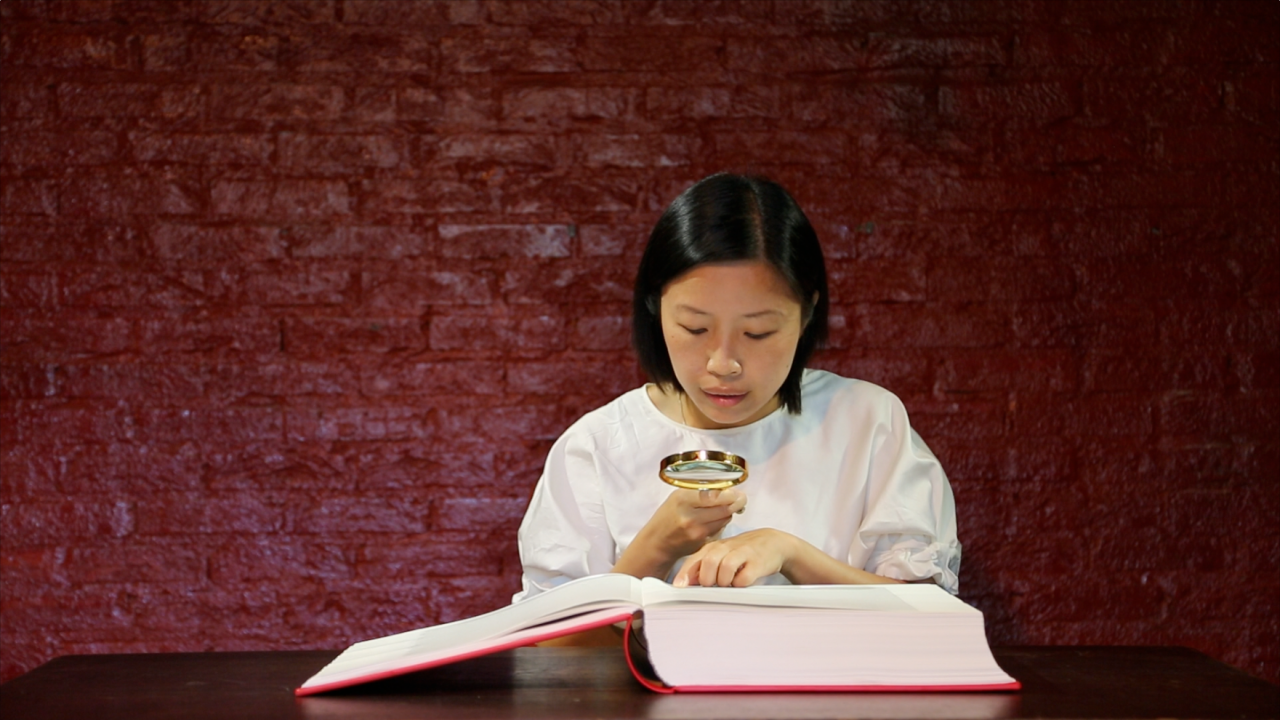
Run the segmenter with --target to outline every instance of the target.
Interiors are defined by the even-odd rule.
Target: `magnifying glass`
[[[678,488],[698,490],[721,490],[740,484],[748,478],[747,462],[742,457],[726,452],[707,450],[694,450],[675,454],[662,459],[659,474],[662,480]]]

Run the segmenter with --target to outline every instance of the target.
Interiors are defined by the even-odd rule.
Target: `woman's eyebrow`
[[[775,309],[766,309],[742,315],[742,317],[750,319],[771,315],[786,316],[783,311]],[[676,311],[684,312],[697,315],[711,315],[712,313],[684,304],[680,304],[675,307]]]

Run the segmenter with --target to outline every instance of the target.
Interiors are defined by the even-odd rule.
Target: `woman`
[[[524,572],[519,600],[580,576],[608,572],[666,578],[678,585],[746,586],[759,583],[848,584],[932,581],[955,593],[960,555],[952,491],[937,460],[911,427],[899,398],[873,384],[804,368],[810,356],[826,337],[828,304],[825,268],[816,235],[800,208],[781,186],[763,179],[718,173],[699,182],[674,201],[655,226],[640,264],[633,300],[633,345],[651,382],[584,416],[566,431],[552,449],[518,535]],[[690,449],[722,450],[747,459],[751,478],[737,488],[716,492],[673,489],[657,478],[660,459]]]

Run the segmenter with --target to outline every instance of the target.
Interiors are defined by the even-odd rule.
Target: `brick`
[[[390,395],[398,397],[408,395],[481,395],[501,393],[503,385],[503,369],[501,363],[465,362],[440,362],[436,363],[387,363],[375,368],[369,368],[364,372],[362,383],[363,393],[369,396]]]
[[[0,117],[7,121],[16,118],[44,118],[51,115],[53,94],[47,86],[28,82],[15,82],[11,80],[0,83],[0,92],[6,100],[0,108]]]
[[[426,531],[430,512],[430,502],[425,498],[402,494],[387,498],[373,498],[366,496],[326,496],[307,502],[291,504],[288,510],[288,526],[293,533],[332,535],[336,533],[420,533]]]
[[[423,330],[416,319],[391,318],[297,318],[282,322],[284,351],[290,356],[322,359],[336,355],[401,353],[407,351],[421,351],[428,345]]]
[[[804,127],[844,127],[887,128],[907,117],[925,117],[934,103],[923,87],[909,83],[869,82],[865,83],[842,83],[817,86],[822,92],[814,93],[814,88],[803,85],[782,89],[784,116]]]
[[[602,174],[591,178],[554,180],[548,179],[522,179],[500,187],[500,207],[505,213],[545,215],[619,213],[633,211],[641,202],[644,186],[634,178]]]
[[[828,269],[828,278],[830,299],[845,304],[860,302],[920,302],[928,299],[926,262],[894,259],[890,260],[869,259],[851,263],[831,263]]]
[[[861,41],[851,36],[814,33],[805,38],[803,43],[761,43],[755,38],[745,38],[727,43],[725,66],[727,70],[770,73],[781,67],[800,73],[825,73],[857,70],[865,65],[866,57]]]
[[[128,264],[137,262],[151,255],[153,251],[146,242],[145,235],[132,226],[111,224],[99,221],[90,223],[72,222],[42,222],[34,218],[29,218],[34,221],[21,224],[7,224],[0,228],[5,241],[0,244],[0,259],[9,262],[64,262],[69,261]],[[55,201],[50,197],[51,209]]]
[[[91,363],[69,364],[60,368],[59,395],[64,397],[109,399],[114,398],[145,398],[155,393],[182,402],[202,396],[205,389],[199,366],[164,365],[124,362],[112,363]]]
[[[181,262],[185,267],[230,263],[250,263],[283,258],[285,254],[285,243],[278,228],[266,226],[212,226],[169,224],[162,223],[155,226],[151,231],[150,238],[155,255],[164,260]]]
[[[352,461],[358,478],[357,487],[363,492],[384,492],[390,490],[419,489],[427,487],[445,487],[468,488],[505,484],[502,476],[495,472],[495,461],[492,452],[480,451],[469,453],[442,452],[436,448],[409,441],[409,443],[382,443],[360,449]]]
[[[575,225],[577,235],[579,252],[585,257],[622,256],[630,260],[627,266],[634,266],[638,264],[644,246],[652,229],[642,225],[592,224]]]
[[[278,441],[283,438],[284,430],[281,409],[273,407],[234,407],[230,408],[160,409],[138,412],[138,438],[144,442],[177,442],[201,440],[215,440],[220,443],[245,444],[262,441]]]
[[[437,64],[437,42],[432,35],[418,31],[406,32],[402,27],[390,32],[362,28],[357,31],[345,33],[341,30],[330,30],[328,42],[293,45],[283,51],[285,64],[302,72],[331,73],[355,72],[402,73],[420,73],[428,76],[434,72]]]
[[[1203,125],[1169,128],[1162,131],[1161,140],[1163,159],[1176,165],[1199,165],[1223,163],[1250,163],[1274,153],[1275,139],[1258,134],[1254,128],[1244,125]]]
[[[57,453],[60,467],[56,480],[57,489],[69,496],[80,497],[106,494],[129,496],[159,492],[200,490],[205,457],[195,443],[163,444],[140,444],[129,442],[113,442],[98,444],[81,443]]]
[[[280,163],[295,172],[346,175],[359,168],[393,168],[408,162],[408,146],[403,138],[381,135],[303,135],[292,133],[281,133],[279,140]]]
[[[889,389],[898,394],[915,393],[926,394],[932,391],[943,362],[934,353],[906,348],[883,349],[869,349],[854,353],[820,353],[813,366],[820,367],[844,376],[868,381]]]
[[[926,406],[916,403],[911,409],[912,426],[924,437],[935,438],[951,437],[956,438],[981,438],[988,439],[1003,438],[1008,432],[1009,409],[1007,404],[999,400],[989,400],[965,397],[963,402],[951,402]]]
[[[394,121],[397,116],[396,104],[397,100],[397,89],[390,86],[356,87],[348,112],[349,116],[358,122],[365,123],[386,123]]]
[[[566,319],[548,314],[530,315],[522,313],[517,315],[499,314],[481,315],[450,313],[432,318],[429,339],[430,347],[435,350],[469,350],[473,352],[500,351],[506,354],[533,351],[551,351],[564,349]]]
[[[640,9],[597,0],[567,0],[563,2],[545,3],[486,3],[485,7],[489,20],[498,25],[527,26],[577,26],[610,25],[629,22]]]
[[[149,118],[176,121],[191,120],[203,113],[206,102],[205,92],[201,87],[166,84],[121,83],[99,84],[75,83],[58,83],[56,91],[56,103],[60,115],[76,118]]]
[[[202,493],[170,493],[142,500],[137,505],[137,533],[144,536],[161,535],[182,535],[216,533],[252,534],[277,532],[284,527],[284,507],[247,494],[208,496]]]
[[[367,546],[361,550],[356,572],[359,577],[382,581],[406,582],[421,581],[435,582],[442,577],[467,576],[491,570],[500,565],[500,558],[494,548],[472,543],[430,543],[418,538],[389,544]]]
[[[195,188],[188,184],[165,181],[157,178],[95,178],[70,180],[61,187],[58,194],[59,213],[74,217],[98,217],[115,218],[136,215],[188,215],[198,212],[203,204]]]
[[[5,61],[9,67],[51,68],[82,71],[127,69],[129,65],[129,56],[119,34],[108,30],[98,31],[77,28],[73,30],[47,25],[25,27],[23,32],[6,32]]]
[[[283,180],[274,182],[256,181],[218,181],[213,184],[211,196],[211,210],[216,215],[235,217],[286,221],[299,219],[328,220],[351,213],[351,201],[346,183],[341,181],[309,180]]]
[[[2,273],[0,277],[0,304],[11,310],[17,308],[38,309],[48,311],[55,307],[57,298],[56,278],[50,274]]]
[[[1080,93],[1069,82],[1026,82],[1002,86],[942,86],[938,92],[938,108],[942,117],[950,121],[962,123],[978,123],[996,120],[1009,125],[1040,126],[1079,115],[1081,107]]]
[[[204,22],[219,24],[248,24],[265,23],[269,24],[320,23],[329,23],[335,19],[335,0],[285,0],[265,7],[253,0],[212,0],[208,2],[197,3],[195,9]]]
[[[928,281],[928,295],[931,300],[954,302],[1065,300],[1074,296],[1077,283],[1074,268],[1063,262],[1005,258],[988,261],[965,259],[960,262],[949,262],[947,258],[938,258],[929,264]]]
[[[50,181],[17,179],[6,182],[0,194],[0,205],[6,216],[17,215],[52,216],[58,213],[57,185]]]
[[[998,346],[1009,336],[1008,321],[999,310],[977,306],[959,306],[937,303],[909,303],[905,304],[861,304],[855,307],[856,328],[855,335],[861,345],[868,347],[975,347]]]
[[[523,498],[450,498],[439,503],[434,520],[434,526],[443,529],[465,530],[483,532],[495,527],[514,528],[522,520],[529,501]]]
[[[61,380],[58,366],[22,363],[6,364],[0,366],[0,395],[6,399],[36,399],[58,395]]]
[[[288,439],[293,442],[366,441],[395,441],[435,439],[440,416],[431,408],[405,408],[355,407],[351,408],[308,408],[288,409],[285,414],[285,423]]]
[[[205,358],[243,355],[268,356],[279,353],[281,346],[281,329],[278,323],[269,319],[258,319],[216,318],[205,320],[159,319],[139,322],[139,346],[149,355],[185,354],[196,353]]]
[[[454,258],[482,258],[510,256],[539,258],[546,257],[568,257],[570,253],[570,240],[568,228],[562,225],[465,225],[443,224],[437,227],[441,242],[440,251],[443,256]]]
[[[512,134],[494,135],[463,134],[447,137],[441,140],[439,152],[441,158],[474,163],[486,162],[551,168],[561,164],[561,157],[567,154],[561,143],[554,138]]]
[[[445,37],[441,44],[442,63],[451,73],[564,73],[582,70],[581,62],[575,57],[575,44],[566,38],[545,39],[534,37],[525,38]]]
[[[630,348],[632,325],[629,311],[620,311],[619,314],[599,315],[594,314],[578,316],[573,322],[568,341],[568,348],[574,350],[611,351],[623,351]]]
[[[509,392],[558,395],[572,393],[585,393],[607,395],[617,395],[633,388],[636,384],[630,372],[619,372],[620,362],[615,358],[606,356],[541,362],[510,363],[507,370],[507,387]]]
[[[487,188],[467,181],[442,179],[426,181],[390,179],[363,180],[360,184],[360,209],[363,214],[380,212],[403,213],[410,215],[486,211],[496,209],[496,196]]]
[[[558,128],[585,121],[611,121],[624,120],[635,116],[641,99],[640,91],[623,88],[597,87],[576,88],[572,87],[509,88],[502,92],[500,103],[502,117],[517,127],[528,128]]]
[[[385,272],[365,272],[360,276],[365,305],[368,309],[392,316],[419,316],[429,305],[488,304],[494,296],[489,278],[474,271],[460,271],[416,269],[411,266]]]
[[[211,133],[207,134],[140,132],[133,132],[128,135],[128,142],[134,156],[138,161],[192,164],[197,165],[265,165],[270,163],[275,146],[274,138],[266,134],[238,133]]]
[[[946,392],[985,392],[1017,390],[1072,392],[1080,388],[1081,362],[1075,353],[1063,350],[1010,349],[998,351],[986,350],[974,351],[955,350],[948,352],[943,365],[938,371],[939,387]],[[1131,389],[1126,387],[1105,389]]]
[[[117,159],[119,144],[114,134],[102,132],[23,132],[10,134],[3,141],[3,162],[20,168],[55,169],[63,166],[98,165],[109,163]]]
[[[327,270],[314,267],[300,267],[287,270],[272,269],[259,272],[250,272],[240,276],[238,283],[248,304],[259,306],[318,306],[342,304],[353,291],[357,281],[352,272],[344,270]]]
[[[1158,425],[1162,433],[1174,435],[1191,435],[1220,438],[1238,434],[1248,435],[1257,427],[1272,427],[1277,420],[1275,406],[1268,407],[1267,402],[1274,403],[1274,398],[1267,395],[1234,397],[1223,397],[1214,393],[1185,390],[1166,392],[1155,409],[1158,417]]]
[[[632,168],[649,167],[655,165],[662,167],[688,165],[706,154],[702,140],[696,137],[667,134],[659,135],[630,134],[626,135],[594,135],[582,139],[582,150],[587,167],[615,167]]]
[[[148,583],[199,582],[205,575],[205,562],[201,552],[195,548],[166,544],[162,546],[134,545],[115,545],[104,547],[77,548],[69,551],[65,565],[67,574],[74,582],[90,584],[119,582]]]
[[[131,321],[116,319],[94,319],[70,317],[45,320],[23,320],[0,317],[0,327],[4,332],[6,361],[56,359],[79,354],[110,354],[124,351],[135,346],[134,325]]]
[[[774,87],[712,87],[647,89],[644,100],[649,118],[684,118],[704,121],[716,118],[763,118],[776,117],[782,107],[782,91]]]
[[[399,119],[421,122],[437,121],[445,118],[448,110],[458,114],[469,97],[464,90],[460,89],[449,92],[442,92],[436,89],[419,87],[407,87],[394,90],[396,114]]]
[[[613,266],[571,262],[556,262],[552,261],[532,266],[520,267],[503,273],[500,286],[504,296],[509,302],[549,304],[569,303],[596,304],[602,302],[617,302],[630,301],[633,281],[629,271],[623,272]]]
[[[805,132],[774,131],[766,132],[718,132],[714,138],[714,157],[730,166],[743,156],[755,153],[758,162],[776,162],[785,163],[794,158],[801,157],[810,158],[813,164],[846,163],[852,153],[850,136],[846,132],[817,130]],[[658,157],[658,164],[666,166],[692,163],[706,155],[707,151],[693,138],[665,135],[659,138],[664,144],[644,143],[644,136],[627,144],[632,153]],[[671,148],[671,140],[682,141],[675,148]]]
[[[638,31],[632,27],[623,29],[621,33],[594,32],[583,37],[574,54],[582,70],[598,72],[626,72],[642,66],[648,72],[681,71],[689,68],[716,69],[721,67],[725,44],[723,40],[713,35],[689,35],[660,31],[656,33]]]
[[[213,403],[227,405],[256,400],[263,397],[278,397],[320,395],[344,395],[358,392],[360,387],[358,370],[346,366],[315,362],[222,364],[207,368],[205,375],[205,396]]]
[[[455,17],[458,13],[453,6],[472,4],[465,3],[411,0],[346,0],[343,4],[343,22],[347,24],[360,25],[387,25],[399,28],[429,25],[445,25],[459,20]]]
[[[13,504],[6,503],[0,512],[0,524],[3,528],[6,548],[11,549],[64,543],[101,537],[124,537],[133,534],[135,523],[134,506],[128,502],[89,502],[66,500],[68,501]]]
[[[612,396],[604,395],[585,399],[578,403],[563,402],[554,404],[543,404],[529,398],[517,405],[475,408],[454,408],[440,415],[439,431],[441,439],[456,444],[465,442],[480,443],[482,448],[493,449],[491,443],[506,444],[514,437],[521,438],[523,442],[553,441],[573,422],[584,413],[607,402]]]
[[[1228,360],[1228,364],[1240,388],[1245,391],[1272,390],[1280,389],[1280,352],[1267,351],[1255,353],[1233,353]]]
[[[59,304],[69,308],[81,308],[86,311],[109,308],[149,307],[154,308],[187,306],[198,303],[205,293],[202,277],[186,273],[180,274],[143,273],[123,271],[111,266],[97,266],[90,269],[68,272],[60,277],[58,298]]]
[[[344,579],[352,576],[355,563],[352,551],[342,547],[296,540],[284,543],[277,537],[256,538],[234,538],[217,548],[209,559],[211,580],[219,586],[232,588],[241,584],[260,584],[264,581],[278,582],[317,579]]]
[[[339,118],[345,107],[345,94],[341,87],[327,85],[305,84],[243,84],[239,85],[213,85],[208,101],[210,114],[215,118],[279,119],[334,120]]]
[[[1075,399],[1065,400],[1043,395],[1027,395],[1019,398],[1016,409],[1012,413],[1014,434],[1021,436],[1056,436],[1065,435],[1089,437],[1099,435],[1106,436],[1127,435],[1143,437],[1151,435],[1155,428],[1150,396],[1135,392],[1092,395]]]

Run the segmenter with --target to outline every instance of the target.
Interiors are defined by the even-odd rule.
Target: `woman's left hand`
[[[690,585],[734,587],[747,587],[761,578],[780,572],[795,552],[799,539],[787,533],[770,528],[763,528],[746,532],[730,538],[708,542],[687,558],[672,583],[675,587],[685,587]]]

